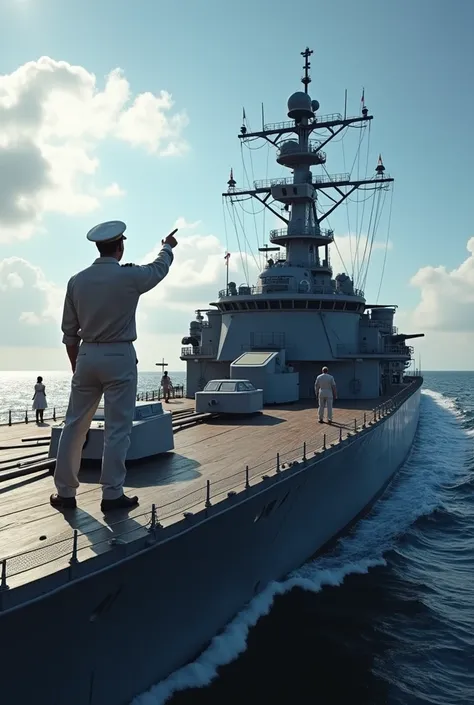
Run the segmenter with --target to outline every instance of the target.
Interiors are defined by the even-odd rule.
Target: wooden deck
[[[39,425],[31,421],[27,424],[23,422],[10,425],[0,425],[0,482],[2,471],[11,466],[18,466],[24,461],[30,461],[47,455],[50,435],[52,426],[63,422],[63,417],[58,417],[56,421],[47,421]],[[194,410],[194,401],[186,398],[171,399],[169,404],[164,404],[164,408],[178,414]]]
[[[116,512],[105,517],[100,510],[101,493],[98,469],[81,469],[77,511],[58,512],[49,505],[49,495],[55,491],[52,477],[47,470],[29,476],[0,481],[0,560],[7,558],[7,584],[11,588],[66,567],[71,554],[74,528],[79,531],[78,558],[81,562],[92,556],[113,549],[115,541],[128,542],[146,534],[151,517],[151,506],[155,502],[159,522],[165,526],[183,518],[183,512],[203,508],[206,497],[206,484],[210,480],[210,496],[214,504],[227,497],[227,491],[244,489],[247,465],[251,485],[262,479],[262,475],[275,473],[278,451],[280,465],[302,456],[304,443],[308,454],[343,438],[374,418],[372,409],[384,400],[383,399],[336,403],[332,425],[318,423],[315,405],[302,403],[267,409],[260,415],[243,419],[216,419],[180,430],[175,435],[175,451],[161,457],[129,466],[125,492],[139,495],[140,505],[129,513]],[[4,449],[9,445],[21,445],[21,438],[47,435],[48,427],[20,424],[0,429],[0,461],[11,461],[15,453],[25,455],[22,449]],[[174,408],[190,406],[189,399],[172,401]]]

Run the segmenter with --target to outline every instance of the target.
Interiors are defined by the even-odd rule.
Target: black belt
[[[114,341],[87,341],[83,340],[80,344],[95,345],[105,345],[126,344],[133,344],[134,341],[129,340],[125,341],[126,340]]]

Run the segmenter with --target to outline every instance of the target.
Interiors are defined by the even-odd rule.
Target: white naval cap
[[[108,221],[94,226],[87,234],[87,239],[93,242],[99,243],[110,242],[121,238],[126,239],[123,233],[126,231],[126,224],[123,222],[118,220],[116,221]]]

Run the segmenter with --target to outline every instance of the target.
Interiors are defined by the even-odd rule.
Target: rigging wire
[[[226,202],[226,198],[222,195],[222,207],[223,213],[224,229],[226,245],[226,254],[229,253],[229,240],[228,236],[227,225],[225,209],[224,203]]]
[[[353,257],[352,246],[352,236],[350,226],[350,220],[347,199],[346,200],[346,210],[348,226],[348,234],[351,263],[351,278],[354,282],[354,272],[355,258]],[[351,175],[357,159],[358,165],[358,179],[359,181],[360,165],[359,167],[360,155],[360,148],[366,131],[360,132],[360,134],[357,152],[349,174],[349,179]],[[334,243],[345,270],[348,271],[335,240]],[[344,144],[342,144],[344,167],[344,173],[346,170],[346,166]],[[330,176],[324,164],[323,163],[322,167],[327,176],[330,178]],[[369,195],[364,201],[373,196],[374,195]],[[360,200],[356,198],[357,206]],[[357,189],[357,195],[359,192]]]
[[[333,243],[335,247],[341,261],[344,271],[346,272],[348,271],[345,263],[341,253],[338,246],[336,239],[334,237],[333,242]],[[333,230],[329,221],[329,219],[327,219],[327,223],[330,230]]]
[[[365,189],[361,187],[359,187],[358,192],[369,191],[370,191],[369,195],[365,197],[366,198],[360,200],[360,204],[368,200],[373,197],[373,193],[370,193],[375,190],[377,189],[371,188]],[[356,198],[347,197],[346,201],[353,203],[354,203],[358,202]]]
[[[392,213],[393,197],[394,188],[394,184],[392,182],[391,196],[390,201],[388,221],[387,232],[383,262],[380,280],[377,294],[376,299],[376,305],[378,302],[379,298],[383,281],[386,263],[388,250],[388,246],[390,233]]]
[[[360,150],[365,134],[366,127],[364,124],[364,130],[360,132],[359,142],[355,157],[351,168],[349,174],[349,176],[351,176],[357,159],[358,163],[360,159]]]
[[[263,206],[260,210],[256,211],[249,211],[245,209],[242,205],[243,202],[247,200],[253,199],[254,198],[250,196],[248,199],[239,199],[241,198],[235,199],[235,203],[239,204],[242,211],[248,215],[259,215],[266,210],[265,206]]]
[[[261,139],[258,137],[254,137],[256,138],[248,138],[244,140],[241,140],[241,144],[245,144],[249,150],[250,151],[257,151],[261,149],[266,146],[265,142],[259,146],[257,147],[250,147],[248,143],[252,141],[255,141]]]
[[[365,288],[367,282],[367,278],[370,264],[371,256],[375,239],[376,232],[378,231],[378,227],[381,219],[384,207],[387,194],[387,190],[383,188],[383,199],[379,214],[377,212],[374,224],[374,228],[371,241],[368,258],[365,275],[364,279],[363,288]],[[380,201],[382,190],[379,193],[378,201]]]
[[[348,229],[348,233],[350,249],[350,255],[352,261],[352,244],[351,246],[352,237],[350,223],[349,207],[348,203],[348,199],[346,197],[345,201],[347,221]],[[344,174],[346,171],[346,161],[345,156],[344,141],[341,142],[343,158]],[[351,260],[351,268],[353,269],[354,266]],[[351,277],[353,280],[353,271]]]
[[[236,226],[235,219],[235,211],[230,209],[229,203],[227,203],[227,208],[229,216],[233,224],[238,246],[242,267],[243,272],[246,277],[248,285],[248,272],[246,273],[245,263],[242,251],[242,247],[241,247],[239,234]],[[232,204],[232,197],[231,199],[231,206]]]
[[[250,191],[252,188],[248,174],[245,162],[243,150],[243,145],[241,142],[241,157],[244,173],[247,180],[247,184]],[[258,241],[258,230],[257,226],[255,210],[254,200],[252,197],[252,210],[257,247],[259,246]],[[252,172],[253,174],[253,162],[250,154]],[[253,176],[254,178],[254,173]]]
[[[236,228],[235,221],[235,215],[239,222],[242,232],[243,238],[248,247],[250,251],[250,255],[251,255],[258,270],[259,265],[252,250],[251,246],[245,233],[245,229],[241,219],[238,212],[235,208],[233,211],[234,219],[234,224]],[[247,285],[249,283],[248,262],[247,264]],[[245,251],[246,256],[248,251]]]
[[[262,245],[265,241],[266,225],[266,215],[267,209],[264,205],[263,209],[263,213],[262,236]],[[269,163],[270,149],[270,145],[267,141],[266,169],[265,174],[265,179],[268,180],[268,171]],[[260,261],[260,266],[263,266],[264,253],[259,253],[261,254]]]
[[[253,204],[251,213],[254,217],[254,221],[256,233],[257,251],[260,246],[256,219],[256,215],[260,215],[263,211],[262,234],[262,246],[265,240],[266,216],[267,207],[264,204],[260,210],[255,210],[255,206]],[[265,178],[267,181],[268,177],[269,158],[271,149],[270,143],[268,141],[264,141],[262,145],[258,149],[267,146]],[[250,154],[250,160],[252,177],[255,182],[255,176],[252,155]],[[246,145],[251,152],[254,148],[249,147],[247,143],[249,140],[242,140],[241,145],[242,147],[242,143]],[[263,265],[263,262],[262,261],[257,265],[260,269]],[[241,205],[242,210],[246,213],[249,213]],[[252,256],[255,261],[255,257],[253,252],[251,252]],[[244,165],[244,158],[242,152],[242,160]],[[248,173],[246,173],[247,181],[249,181],[248,177]],[[258,258],[262,260],[263,254]],[[251,138],[255,140],[260,138]],[[249,197],[253,200],[253,197]],[[244,169],[245,171],[245,164]]]
[[[352,263],[353,269],[352,277],[354,280],[354,269],[356,278],[358,277],[359,261],[359,243],[360,235],[358,238],[358,234],[362,229],[362,223],[359,219],[359,212],[360,198],[359,191],[357,188],[357,194],[356,203],[357,201],[356,218],[355,245],[354,258]],[[357,180],[360,181],[360,162],[362,142],[367,130],[365,129],[360,132],[358,147],[354,161],[349,174],[350,179],[357,159]],[[370,142],[370,123],[369,126],[369,130],[368,149]],[[364,176],[366,177],[367,173],[367,168]],[[363,128],[367,128],[365,124]],[[363,212],[362,214],[362,221],[363,219]]]
[[[256,215],[262,211],[255,211],[255,203],[253,198],[253,204],[252,209],[254,213],[254,221],[256,238],[257,246],[257,252],[259,247],[259,236],[256,217]],[[255,184],[255,174],[253,160],[251,150],[249,151],[251,170],[253,182]],[[265,211],[266,209],[263,204],[262,210]],[[262,244],[263,242],[263,233],[262,235]],[[266,142],[261,146],[263,147]]]
[[[368,229],[363,255],[359,270],[357,274],[357,284],[358,288],[363,288],[360,286],[362,277],[361,278],[361,273],[363,269],[365,263],[365,259],[367,252],[367,248],[370,235],[371,225],[372,227],[372,220],[376,199],[375,196],[372,200],[371,212],[370,213]]]
[[[384,207],[387,194],[387,189],[381,186],[378,194],[376,210],[373,227],[372,234],[370,238],[370,243],[367,261],[362,286],[361,288],[365,288],[367,282],[367,278],[370,264],[371,256],[373,249],[373,245],[375,240],[375,236],[381,219]],[[382,197],[382,191],[383,193],[383,199],[380,207],[380,201]]]
[[[355,266],[357,259],[357,235],[359,228],[359,191],[357,188],[356,193],[356,218],[355,241],[355,250],[354,257],[351,264],[352,268],[352,279],[354,282],[354,272]],[[360,180],[360,143],[361,141],[359,137],[359,147],[356,154],[357,162],[357,180]],[[349,173],[349,179],[354,167],[355,159],[351,170]],[[349,233],[350,244],[352,240],[350,231]],[[360,137],[365,133],[360,132]],[[356,279],[358,275],[356,271],[355,275]],[[352,257],[352,247],[351,249],[351,259]]]
[[[361,229],[356,233],[356,249],[357,265],[358,271],[357,276],[361,275],[360,274],[360,266],[359,258],[360,244],[363,226],[364,221],[365,209],[366,198],[361,202],[359,197],[359,203],[362,202],[363,206],[361,219],[359,224]],[[368,137],[367,142],[366,162],[365,169],[365,178],[367,178],[368,170],[368,165],[370,149],[371,127],[371,123],[369,123]],[[358,194],[359,196],[359,189]]]

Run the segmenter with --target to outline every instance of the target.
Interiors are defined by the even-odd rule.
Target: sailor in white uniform
[[[130,442],[137,388],[137,360],[133,342],[136,338],[135,314],[140,295],[152,289],[165,278],[173,261],[173,249],[177,243],[174,237],[176,230],[162,241],[162,248],[155,260],[149,264],[141,266],[118,264],[123,257],[126,225],[120,221],[111,221],[96,226],[89,231],[87,239],[96,243],[100,255],[93,264],[75,275],[69,280],[65,297],[62,323],[63,339],[71,364],[73,374],[69,404],[58,448],[54,478],[57,493],[50,496],[51,505],[59,509],[74,509],[76,505],[76,493],[83,446],[92,420],[103,394],[105,405],[104,448],[100,481],[102,485],[102,511],[132,507],[138,505],[138,497],[127,497],[123,491],[126,472],[125,461]]]
[[[319,394],[319,406],[318,410],[319,414],[319,423],[323,423],[324,419],[324,409],[327,408],[327,415],[328,423],[332,423],[333,400],[337,398],[337,390],[334,377],[328,373],[328,368],[323,366],[322,373],[316,378],[315,389],[316,399]]]

